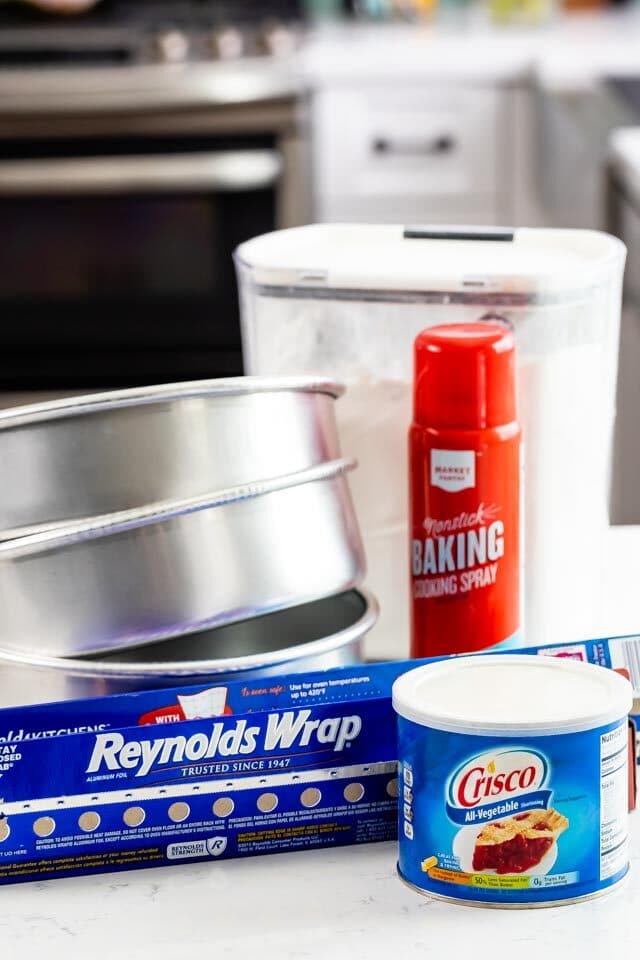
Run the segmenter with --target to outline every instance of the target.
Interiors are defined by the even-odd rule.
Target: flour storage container
[[[608,523],[609,482],[625,245],[613,237],[596,231],[529,229],[490,231],[326,224],[280,231],[247,241],[236,250],[246,373],[307,375],[337,377],[348,386],[337,412],[343,453],[360,461],[352,486],[368,561],[368,583],[381,602],[380,624],[368,639],[367,655],[402,656],[408,652],[409,558],[407,523],[407,429],[411,419],[413,338],[430,325],[499,316],[514,324],[518,355],[518,412],[524,435],[524,639],[529,645],[572,640],[596,634],[600,626],[603,543]]]

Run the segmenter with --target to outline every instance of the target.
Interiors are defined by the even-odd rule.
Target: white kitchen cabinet
[[[638,414],[640,410],[640,128],[614,132],[611,141],[609,171],[609,227],[627,244],[627,262],[624,281],[624,305],[621,323],[616,422],[615,428],[611,504],[611,521],[617,524],[640,524],[640,432],[638,428]]]
[[[488,224],[508,220],[513,206],[510,191],[510,93],[498,87],[446,84],[424,81],[410,85],[385,83],[326,87],[316,92],[313,105],[314,213],[318,221],[420,222]]]

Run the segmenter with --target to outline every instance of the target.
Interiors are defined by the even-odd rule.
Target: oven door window
[[[74,172],[74,163],[0,164],[0,307],[3,319],[0,331],[0,389],[119,386],[195,378],[242,374],[238,308],[232,253],[239,242],[275,227],[277,169],[270,178],[263,162],[262,176],[256,176],[248,155],[244,169],[227,156],[221,166],[198,155],[191,166],[181,157],[182,173],[174,158],[143,158],[131,167],[130,159],[109,162],[101,175],[94,159]]]
[[[0,296],[10,299],[31,298],[53,302],[63,300],[68,308],[87,297],[100,301],[120,301],[177,297],[198,302],[216,295],[224,285],[225,264],[221,262],[224,242],[220,229],[224,216],[221,204],[207,197],[147,197],[108,198],[89,197],[65,199],[49,198],[28,199],[2,205],[2,220],[10,232],[10,243],[3,252],[3,269],[0,275]],[[132,310],[129,319],[135,321],[137,311]]]

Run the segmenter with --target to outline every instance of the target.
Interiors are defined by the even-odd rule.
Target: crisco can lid
[[[595,729],[623,719],[630,711],[633,699],[632,686],[626,678],[613,670],[579,661],[554,657],[512,654],[461,656],[426,665],[407,672],[395,681],[392,692],[393,706],[399,715],[418,724],[440,730],[479,735],[551,735]]]

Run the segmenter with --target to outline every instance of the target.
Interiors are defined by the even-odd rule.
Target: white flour
[[[359,468],[350,474],[349,481],[362,534],[367,562],[367,584],[380,602],[381,614],[379,624],[367,637],[367,657],[389,656],[389,637],[392,641],[394,656],[403,657],[409,655],[409,601],[408,494],[408,428],[412,413],[412,388],[407,382],[380,380],[349,384],[345,394],[335,406],[342,449],[345,455],[357,457]]]
[[[525,640],[530,645],[589,638],[600,615],[603,547],[608,518],[609,442],[613,411],[603,403],[603,353],[596,343],[561,350],[531,359],[523,357],[519,370],[519,407],[524,439],[525,461]]]

